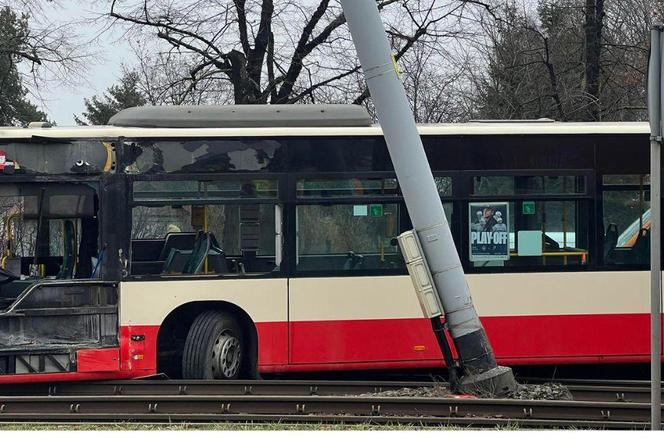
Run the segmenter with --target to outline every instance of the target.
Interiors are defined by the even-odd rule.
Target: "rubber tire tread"
[[[220,320],[220,312],[214,311],[208,311],[199,315],[194,322],[190,330],[193,334],[190,344],[189,361],[189,373],[192,379],[205,379],[206,350],[213,338],[211,334],[215,323]],[[185,342],[185,347],[188,345]]]
[[[201,336],[210,326],[210,322],[216,320],[218,311],[206,311],[197,316],[191,326],[185,342],[183,354],[183,367],[182,374],[184,379],[204,379],[202,373],[196,373],[195,365],[197,361],[196,355],[201,355],[204,350],[203,348],[208,342],[202,342]]]
[[[212,348],[216,339],[221,331],[226,330],[231,330],[233,334],[240,340],[241,348],[244,349],[242,333],[240,329],[232,316],[222,311],[205,311],[195,318],[192,324],[185,342],[182,360],[182,374],[184,379],[213,379],[209,371]],[[243,359],[247,356],[243,354]]]

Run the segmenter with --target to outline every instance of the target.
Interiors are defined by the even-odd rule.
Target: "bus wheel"
[[[183,379],[237,379],[240,375],[244,347],[241,330],[234,318],[225,312],[219,311],[207,311],[200,314],[193,322],[186,339],[183,354]]]

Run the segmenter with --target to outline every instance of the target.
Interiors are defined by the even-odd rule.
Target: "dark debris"
[[[530,400],[573,400],[573,397],[568,388],[561,384],[555,383],[547,383],[543,384],[519,384],[517,391],[513,392],[506,396],[511,399]]]

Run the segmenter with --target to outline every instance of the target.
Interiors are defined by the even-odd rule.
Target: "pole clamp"
[[[370,67],[364,70],[364,73],[366,77],[367,82],[381,76],[395,72],[394,65],[392,62]]]
[[[663,143],[662,142],[664,138],[660,135],[658,136],[652,136],[651,134],[650,139],[650,141],[654,141],[659,143]]]

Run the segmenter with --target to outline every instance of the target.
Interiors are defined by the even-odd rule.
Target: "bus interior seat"
[[[618,228],[616,224],[610,222],[607,227],[604,238],[604,251],[603,249],[605,261],[608,260],[610,253],[616,248],[619,235]]]
[[[92,258],[98,256],[99,252],[98,247],[98,241],[99,231],[98,220],[90,217],[80,219],[80,235],[78,235],[79,240],[77,246],[78,250],[75,251],[76,258],[75,273],[74,278],[79,279],[86,279],[91,277],[93,271]]]
[[[208,253],[208,268],[213,271],[217,273],[229,273],[229,270],[225,252],[223,250],[220,246],[214,234],[214,233],[209,232],[210,240],[210,249]]]
[[[556,251],[560,250],[560,244],[552,238],[545,233],[544,232],[542,233],[543,237],[543,242],[544,250],[547,251]]]
[[[199,274],[210,251],[211,245],[211,241],[210,234],[206,232],[198,232],[191,254],[189,261],[185,267],[183,273],[190,274]]]
[[[649,262],[650,244],[650,230],[642,227],[631,251],[631,264],[646,264]]]
[[[347,271],[358,270],[363,268],[364,262],[364,256],[351,251],[347,254],[347,258],[343,265],[343,270]]]
[[[173,232],[166,235],[163,247],[157,260],[160,261],[165,261],[170,254],[171,249],[188,250],[193,250],[196,237],[196,233],[192,232],[181,233],[179,232]]]
[[[189,262],[191,258],[192,250],[183,250],[172,248],[168,256],[164,261],[162,269],[162,274],[183,273],[185,268]]]
[[[195,263],[190,266],[194,257],[194,249],[185,250],[172,248],[168,256],[164,261],[162,270],[162,274],[168,274],[189,273],[196,267]],[[208,232],[209,242],[209,247],[207,251],[208,269],[216,273],[229,273],[225,252],[219,246],[214,234]],[[204,251],[200,249],[201,245],[197,242],[193,247],[198,247],[201,254]],[[205,263],[205,255],[203,255],[203,260],[201,266]]]
[[[209,269],[217,273],[229,273],[228,265],[224,251],[219,247],[212,244],[209,251],[208,256],[208,263]]]
[[[163,239],[137,239],[132,240],[132,274],[139,275],[161,273],[181,273],[189,257],[188,256],[193,248],[196,233],[190,232],[182,233],[178,232],[167,233]],[[183,259],[179,255],[187,255]]]
[[[71,279],[73,275],[75,259],[74,257],[75,243],[75,231],[73,222],[70,220],[65,220],[63,225],[64,229],[63,236],[63,261],[57,274],[55,279]]]
[[[132,261],[141,262],[150,262],[148,261],[156,262],[161,254],[165,242],[165,238],[160,239],[131,239],[131,251]]]

